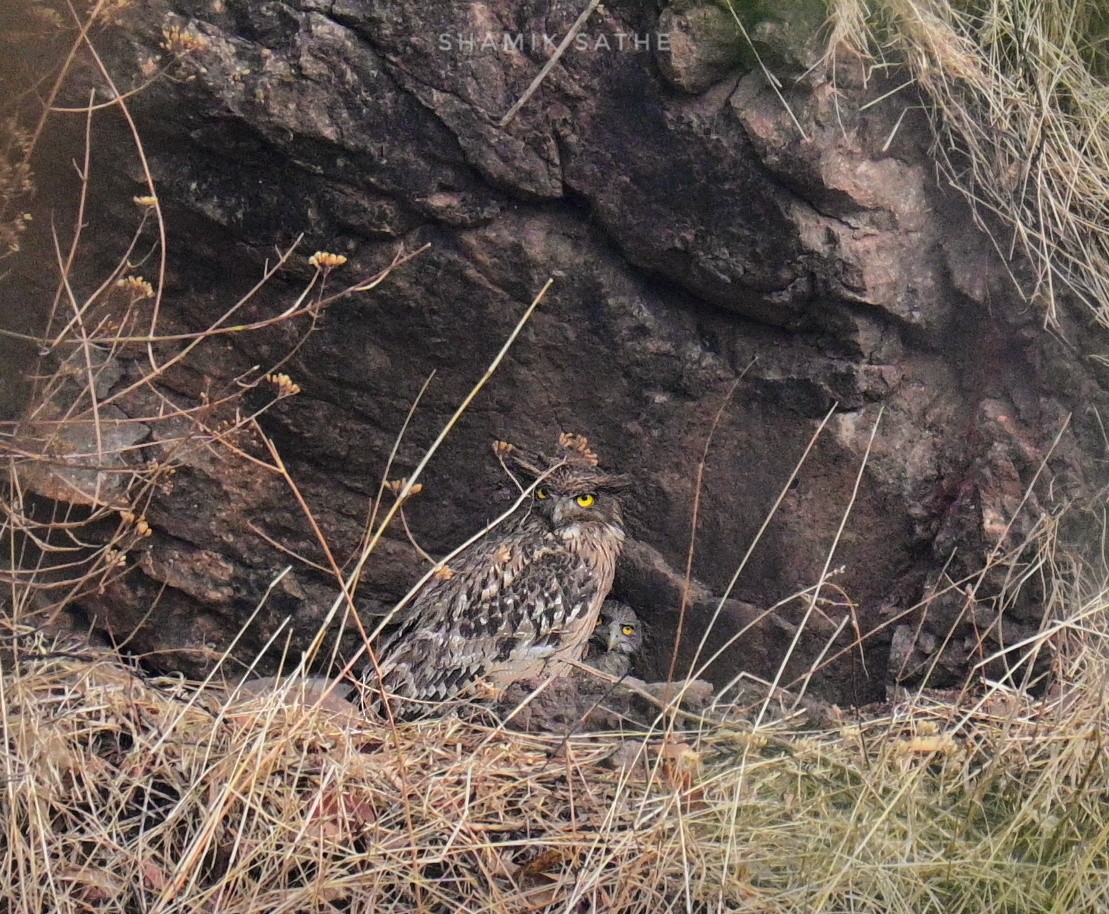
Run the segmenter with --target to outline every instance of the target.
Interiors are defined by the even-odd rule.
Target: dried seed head
[[[294,382],[288,374],[282,373],[270,373],[265,376],[265,380],[273,384],[277,389],[279,396],[283,398],[298,395],[301,391],[300,386]]]
[[[133,196],[133,202],[141,207],[148,208],[152,208],[156,206],[158,202],[157,197],[151,195]]]
[[[389,491],[396,495],[400,495],[408,483],[407,477],[395,480],[390,480],[385,483],[385,488]],[[423,487],[421,483],[414,483],[409,490],[405,498],[408,498],[418,494],[422,491]]]
[[[208,39],[194,32],[188,31],[178,26],[171,26],[163,30],[163,40],[160,46],[167,52],[176,55],[188,54],[205,48],[209,44]]]
[[[140,276],[128,276],[117,281],[116,286],[121,289],[131,294],[134,299],[148,298],[153,297],[154,291],[150,283]]]
[[[558,444],[560,448],[568,452],[568,456],[572,456],[573,462],[590,466],[597,466],[599,462],[597,454],[591,450],[587,437],[565,432],[559,435]]]
[[[347,257],[343,255],[322,251],[318,251],[309,258],[310,265],[325,272],[341,266],[347,262]]]

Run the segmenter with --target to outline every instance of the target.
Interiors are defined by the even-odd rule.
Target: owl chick
[[[550,469],[539,469],[544,462],[515,452],[510,457],[523,474],[537,481],[532,498],[505,524],[487,533],[449,561],[450,574],[432,576],[414,596],[396,631],[377,649],[377,670],[371,672],[370,683],[374,691],[385,690],[409,701],[397,706],[404,717],[419,711],[419,703],[439,702],[474,691],[478,684],[497,692],[520,680],[563,673],[582,657],[611,584],[625,532],[617,493],[628,486],[629,479],[597,469],[595,456],[578,444]]]
[[[589,643],[584,660],[589,666],[615,677],[621,677],[627,674],[630,668],[632,656],[641,648],[644,640],[642,624],[633,609],[626,604],[614,599],[607,599],[602,605],[600,615]]]

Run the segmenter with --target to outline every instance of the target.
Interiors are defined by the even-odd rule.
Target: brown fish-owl
[[[377,649],[377,673],[371,670],[367,683],[378,693],[381,687],[402,699],[401,712],[405,717],[420,709],[416,702],[435,703],[472,692],[479,683],[497,692],[522,679],[566,673],[571,661],[579,661],[594,630],[605,598],[610,589],[625,533],[617,492],[629,486],[630,479],[601,471],[583,439],[564,437],[567,455],[547,470],[513,449],[510,455],[518,468],[535,482],[531,498],[503,524],[484,535],[447,562],[449,573],[434,575],[425,582],[402,614],[397,628]]]
[[[629,673],[633,656],[640,651],[644,643],[643,624],[630,606],[615,599],[605,599],[597,623],[583,659],[586,664],[612,676],[623,677]]]

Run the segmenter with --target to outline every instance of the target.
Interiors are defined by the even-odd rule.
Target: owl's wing
[[[414,599],[412,610],[381,652],[380,664],[387,687],[406,697],[424,700],[445,700],[489,673],[539,665],[575,637],[581,640],[583,618],[598,606],[598,583],[589,568],[552,537],[537,538],[520,536],[478,542],[452,563],[453,577],[432,579]]]

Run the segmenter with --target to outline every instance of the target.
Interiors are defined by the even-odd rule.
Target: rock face
[[[323,248],[349,257],[343,276],[372,275],[402,248],[431,247],[374,289],[332,304],[299,346],[302,324],[220,336],[165,372],[159,383],[174,404],[196,404],[254,366],[282,365],[302,389],[261,419],[340,565],[354,551],[395,439],[424,381],[435,375],[400,445],[392,477],[407,476],[549,276],[555,283],[501,367],[433,459],[405,516],[422,548],[441,556],[505,508],[515,490],[490,453],[493,438],[544,449],[564,430],[586,434],[607,464],[639,479],[627,502],[632,535],[615,590],[650,622],[655,647],[643,678],[663,678],[675,641],[688,551],[694,576],[678,651],[682,673],[698,652],[718,687],[743,672],[795,683],[837,702],[870,701],[897,680],[953,683],[973,664],[1035,631],[1043,604],[1032,583],[999,597],[1005,567],[980,576],[987,559],[1009,554],[1048,512],[1101,486],[1103,379],[1076,347],[1103,345],[1077,317],[1066,342],[1048,333],[1015,291],[1022,265],[1004,262],[957,196],[936,180],[927,126],[907,89],[819,68],[778,92],[715,45],[703,60],[660,46],[658,5],[637,0],[600,6],[516,117],[500,126],[578,16],[582,4],[487,2],[435,4],[405,0],[153,0],[129,11],[126,25],[100,47],[120,89],[143,81],[172,27],[202,38],[176,69],[129,100],[167,221],[169,258],[162,327],[202,331],[256,281],[275,247],[305,236],[288,270],[254,296],[240,324],[282,313],[310,273],[306,255]],[[82,601],[94,623],[169,666],[204,671],[252,618],[235,648],[244,658],[271,642],[268,667],[305,647],[336,594],[319,542],[281,477],[227,451],[178,449],[176,475],[152,492],[145,514],[153,532],[130,553],[132,570]],[[145,192],[127,130],[109,116],[97,123],[104,181],[96,199],[110,223],[89,242],[110,251],[135,221],[130,196]],[[365,573],[355,601],[368,624],[427,568],[395,524]],[[166,457],[172,435],[152,428],[143,459]],[[136,395],[115,404],[139,417],[157,408]],[[693,529],[699,463],[711,432]],[[136,355],[115,390],[142,367]],[[661,10],[663,25],[691,14]]]

